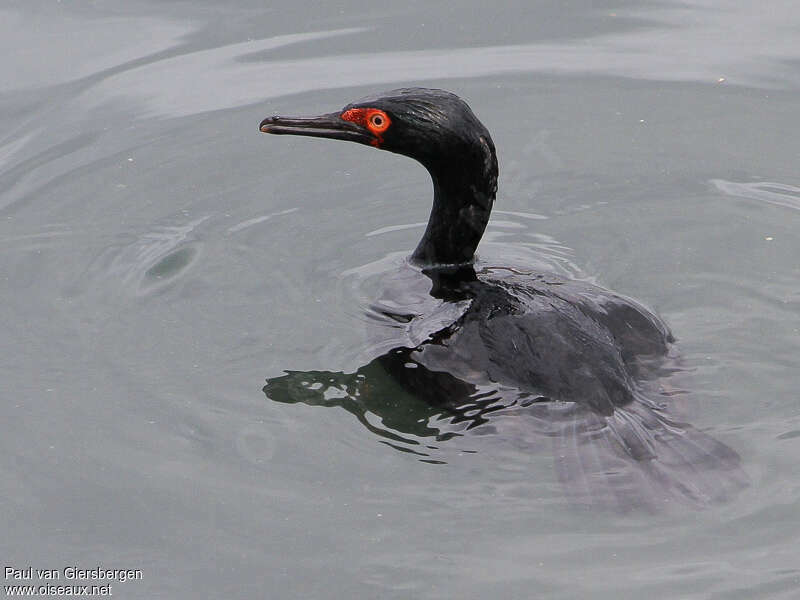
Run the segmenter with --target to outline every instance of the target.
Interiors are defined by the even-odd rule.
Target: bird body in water
[[[447,310],[431,315],[394,298],[374,306],[375,312],[395,323],[424,332],[376,359],[409,392],[436,407],[471,406],[479,392],[493,385],[507,400],[504,406],[529,407],[556,446],[558,474],[573,497],[581,501],[648,506],[675,498],[701,504],[726,497],[745,484],[736,452],[706,434],[667,415],[665,399],[651,385],[665,371],[674,339],[665,323],[638,302],[585,282],[504,267],[475,268],[474,255],[490,217],[497,189],[498,163],[491,135],[461,98],[443,90],[406,88],[359,100],[336,112],[312,118],[269,117],[260,123],[262,133],[301,135],[353,141],[414,158],[430,171],[434,192],[433,205],[425,233],[409,260],[430,282],[428,294]]]

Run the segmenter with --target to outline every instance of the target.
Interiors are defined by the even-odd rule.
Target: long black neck
[[[425,233],[412,255],[412,261],[422,265],[457,265],[471,262],[488,222],[496,194],[497,164],[493,146],[488,154],[481,152],[479,156],[466,157],[465,161],[452,161],[457,164],[427,166],[432,178],[434,190],[433,205]]]

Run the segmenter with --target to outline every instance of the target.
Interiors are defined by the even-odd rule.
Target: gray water
[[[0,558],[4,567],[140,569],[141,579],[111,583],[113,596],[127,598],[800,598],[800,413],[797,396],[800,361],[800,99],[800,9],[795,1],[523,2],[288,3],[115,1],[84,3],[6,0],[0,7],[0,411]],[[292,371],[353,372],[372,358],[363,310],[385,266],[414,248],[429,210],[430,183],[424,170],[408,159],[349,143],[259,135],[257,124],[267,115],[328,113],[365,94],[407,84],[450,89],[465,98],[495,137],[501,168],[496,212],[479,250],[482,260],[520,262],[595,282],[654,307],[674,329],[687,370],[681,375],[688,421],[738,451],[751,486],[726,504],[652,514],[579,510],[564,500],[547,453],[525,453],[488,436],[441,444],[435,465],[389,446],[344,408],[274,402],[261,391],[265,380]]]

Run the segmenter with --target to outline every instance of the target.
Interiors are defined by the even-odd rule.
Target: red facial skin
[[[384,141],[382,134],[391,126],[391,121],[387,114],[382,110],[371,108],[356,108],[345,111],[340,115],[343,120],[354,122],[367,128],[375,137],[370,143],[378,149]]]

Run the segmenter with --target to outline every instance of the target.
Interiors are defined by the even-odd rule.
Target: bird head
[[[360,99],[343,107],[340,111],[309,118],[275,116],[264,119],[259,126],[263,133],[299,135],[352,141],[414,158],[433,172],[439,170],[449,162],[456,161],[471,167],[482,165],[486,171],[497,170],[494,144],[488,131],[463,100],[454,94],[443,90],[420,88],[403,88]],[[480,165],[473,165],[476,159]]]

